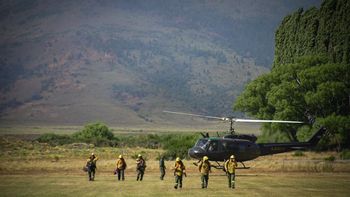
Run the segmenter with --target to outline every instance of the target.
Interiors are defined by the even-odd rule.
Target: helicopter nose
[[[194,147],[190,149],[189,149],[188,153],[191,158],[194,158],[199,159],[203,157],[204,155],[204,150],[198,147]]]

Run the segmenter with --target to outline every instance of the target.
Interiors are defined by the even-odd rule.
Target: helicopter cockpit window
[[[204,149],[205,149],[205,147],[207,144],[208,140],[206,139],[202,139],[198,140],[198,142],[196,144],[196,146],[198,146]]]
[[[209,149],[207,150],[212,151],[218,151],[218,141],[211,141],[209,144]]]

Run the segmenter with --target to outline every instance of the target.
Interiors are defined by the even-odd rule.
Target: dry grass
[[[200,177],[198,173],[185,177],[183,183],[183,189],[179,190],[173,189],[173,177],[168,173],[164,181],[160,181],[157,173],[146,173],[144,181],[140,182],[136,182],[134,174],[128,173],[124,182],[118,182],[114,176],[105,174],[97,173],[96,181],[92,182],[87,182],[87,176],[70,174],[48,174],[42,173],[35,175],[0,175],[2,180],[0,184],[1,196],[180,196],[280,196],[347,196],[350,191],[350,174],[250,174],[240,175],[239,173],[236,180],[237,184],[236,190],[232,190],[227,187],[226,177],[221,175],[211,175],[209,181],[209,189],[200,189]]]
[[[196,167],[190,163],[194,161],[184,160],[189,175],[184,180],[184,188],[180,190],[173,190],[172,161],[166,161],[167,173],[165,181],[159,181],[159,176],[157,156],[164,151],[158,149],[94,147],[79,147],[69,145],[53,147],[44,144],[34,143],[6,137],[0,137],[0,155],[2,159],[0,163],[0,184],[1,196],[117,196],[237,196],[347,196],[350,192],[350,163],[343,161],[327,162],[323,159],[332,155],[339,157],[337,153],[331,152],[316,153],[307,151],[302,157],[295,157],[292,152],[262,157],[245,163],[252,168],[248,170],[237,170],[237,188],[233,191],[227,188],[226,178],[221,170],[214,169],[210,179],[209,189],[204,190],[200,189],[200,176]],[[86,173],[81,170],[90,152],[96,153],[99,157],[96,182],[88,182]],[[116,182],[113,172],[116,158],[120,153],[124,154],[128,165],[125,182]],[[145,179],[142,183],[135,181],[135,163],[134,156],[141,152],[147,159],[147,168]]]
[[[212,122],[203,122],[192,125],[175,125],[175,124],[151,126],[149,125],[139,125],[138,127],[132,126],[134,127],[115,127],[111,126],[110,128],[114,134],[144,134],[171,133],[183,133],[206,132],[212,132],[215,136],[217,131],[221,132],[225,132],[229,129],[229,125],[227,123],[217,122]],[[35,135],[35,136],[46,133],[67,134],[71,134],[80,130],[84,127],[83,126],[65,125],[38,125],[24,124],[20,126],[16,124],[6,123],[8,124],[0,124],[0,135]],[[240,133],[259,135],[260,133],[260,124],[236,124],[235,129]]]
[[[67,172],[79,174],[81,169],[85,162],[85,159],[93,152],[97,154],[100,158],[98,162],[100,172],[113,172],[115,161],[119,154],[123,154],[127,161],[130,169],[135,169],[134,157],[140,153],[147,159],[148,167],[148,171],[155,172],[159,171],[157,157],[165,151],[158,149],[128,148],[98,147],[89,146],[82,144],[78,144],[78,146],[66,145],[53,147],[46,144],[42,144],[35,142],[22,141],[15,138],[4,137],[0,137],[0,155],[3,160],[0,164],[0,174],[12,174],[36,172],[44,171],[47,172]],[[350,162],[346,160],[340,160],[337,152],[322,152],[318,153],[312,152],[305,152],[303,156],[295,157],[293,152],[261,157],[244,163],[252,168],[247,172],[306,172],[310,173],[325,172],[329,172],[350,173]],[[192,164],[193,161],[185,161],[190,171],[198,171]],[[331,156],[335,156],[336,160],[332,162],[324,160]],[[168,170],[173,163],[168,162]]]

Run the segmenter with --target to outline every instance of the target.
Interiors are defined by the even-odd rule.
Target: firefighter
[[[175,189],[179,188],[177,187],[182,188],[182,185],[183,175],[188,176],[186,175],[185,166],[182,161],[179,157],[177,157],[175,163],[174,173],[175,179],[175,183],[174,187]]]
[[[233,155],[231,155],[229,159],[229,160],[226,161],[224,166],[228,179],[228,184],[229,188],[230,188],[234,189],[235,187],[235,170],[237,166],[237,161],[236,163],[235,156]]]
[[[116,162],[116,172],[118,175],[118,180],[119,182],[121,178],[123,182],[125,179],[124,174],[125,168],[126,170],[127,165],[124,158],[123,159],[123,155],[119,155],[119,159]]]
[[[199,165],[199,170],[201,174],[202,188],[207,188],[208,184],[209,176],[210,171],[211,173],[211,165],[209,161],[207,156],[204,156],[202,161]]]
[[[146,163],[144,159],[143,159],[141,154],[139,154],[137,159],[136,162],[137,177],[137,181],[142,181],[143,179],[144,174],[146,166]]]
[[[160,175],[160,180],[163,180],[166,172],[166,170],[165,172],[166,168],[164,160],[164,156],[161,156],[160,160],[159,161]]]
[[[97,168],[96,163],[98,159],[98,157],[96,157],[94,153],[92,153],[88,160],[87,159],[87,163],[86,166],[89,178],[89,181],[94,181],[95,176],[95,172],[96,168]]]

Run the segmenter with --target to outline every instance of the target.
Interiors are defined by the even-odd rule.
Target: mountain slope
[[[243,1],[194,1],[188,2],[136,1],[29,1],[3,1],[0,5],[1,12],[0,71],[0,113],[2,122],[30,122],[66,124],[76,124],[98,120],[118,125],[139,124],[157,124],[164,121],[161,111],[165,109],[171,109],[216,115],[230,114],[232,101],[246,83],[266,71],[266,67],[272,60],[272,53],[268,57],[268,51],[272,51],[272,45],[264,47],[269,39],[260,39],[272,31],[272,25],[262,26],[269,23],[268,19],[277,22],[278,18],[269,12],[275,6],[280,6],[284,11],[292,2],[281,5],[278,1],[265,5],[259,2],[251,6]],[[256,34],[258,28],[262,32]]]

